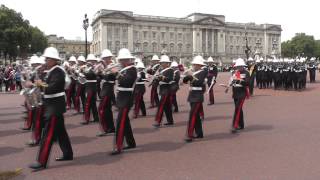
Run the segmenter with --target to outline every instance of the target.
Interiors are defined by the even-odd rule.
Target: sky
[[[0,0],[0,3],[19,12],[21,12],[24,18],[29,20],[31,25],[39,27],[46,35],[53,34],[64,37],[68,39],[84,39],[84,31],[82,27],[82,22],[84,18],[84,14],[87,12],[90,23],[94,14],[101,9],[122,10],[131,11],[135,14],[175,17],[183,17],[195,12],[224,15],[227,22],[236,22],[243,23],[254,22],[258,24],[268,23],[273,24],[280,24],[282,27],[282,41],[290,40],[296,33],[303,32],[309,35],[313,35],[316,39],[320,39],[320,26],[319,19],[320,15],[319,10],[320,4],[320,0],[282,0],[195,0],[157,0],[159,1],[146,0],[56,0]],[[92,40],[91,27],[88,28],[88,40]]]

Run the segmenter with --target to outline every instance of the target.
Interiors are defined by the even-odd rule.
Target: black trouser
[[[158,124],[161,124],[163,113],[164,112],[165,112],[168,124],[169,123],[173,123],[172,110],[172,108],[170,98],[170,94],[166,94],[168,95],[162,95],[160,101],[158,108],[158,109],[155,120]]]
[[[85,106],[84,118],[86,122],[89,122],[90,118],[90,113],[91,111],[95,122],[99,121],[99,118],[97,108],[96,102],[97,98],[97,94],[96,91],[89,90],[87,93],[87,97],[86,101]]]
[[[242,98],[234,98],[235,109],[233,117],[233,123],[232,127],[236,129],[239,128],[244,128],[244,123],[243,112],[242,108],[245,100],[246,98],[244,97]]]
[[[146,116],[146,112],[145,103],[143,97],[144,93],[142,92],[137,92],[133,95],[135,95],[135,102],[134,111],[134,115],[136,118],[139,114],[140,109],[141,111],[143,116]]]
[[[152,85],[151,92],[150,97],[151,95],[150,99],[151,103],[151,107],[158,106],[159,104],[159,100],[158,93],[157,89],[158,85]]]
[[[73,104],[75,108],[76,106],[76,89],[75,85],[71,84],[69,88],[69,89],[66,90],[67,103],[67,107],[70,108],[71,108],[72,103]]]
[[[255,78],[254,77],[250,77],[249,88],[250,95],[253,95],[254,89],[254,84]]]
[[[66,131],[64,122],[64,118],[62,114],[56,114],[49,117],[45,117],[45,125],[43,137],[40,144],[40,149],[38,155],[38,161],[41,165],[46,166],[53,142],[57,140],[62,151],[64,157],[73,157],[73,152],[70,141],[69,137]]]
[[[211,87],[211,89],[209,91],[209,102],[210,104],[214,104],[215,102],[214,94],[213,87]],[[209,82],[208,87],[209,89],[211,85],[211,84]]]
[[[18,87],[16,87],[20,92],[22,89],[21,81],[16,81],[16,86]]]
[[[82,85],[78,85],[77,88],[75,102],[76,102],[76,106],[75,108],[79,113],[80,111],[80,99],[81,101],[83,112],[85,111],[85,100],[86,102],[85,87]]]
[[[171,101],[174,108],[174,112],[178,112],[179,110],[176,97],[176,92],[178,91],[176,91],[172,93],[171,97]]]
[[[5,86],[5,91],[8,92],[11,87],[10,88],[12,81],[10,80],[6,80],[5,82],[4,80]]]
[[[35,143],[39,143],[41,139],[42,132],[44,125],[44,116],[43,118],[44,110],[44,106],[40,105],[39,106],[35,108],[35,115],[33,119],[34,121],[32,127],[32,139]]]
[[[187,129],[187,137],[189,138],[193,138],[193,132],[195,131],[197,137],[203,137],[202,122],[200,117],[200,113],[202,108],[202,102],[194,102],[189,104],[191,108],[189,114],[189,119]]]
[[[121,151],[123,147],[123,140],[125,137],[127,145],[130,147],[135,147],[136,145],[132,130],[129,117],[128,116],[130,109],[129,107],[122,107],[120,108],[119,109],[119,113],[118,113],[115,138],[114,146],[115,144],[114,150]]]
[[[112,97],[110,96],[104,96],[102,99],[102,100],[99,105],[99,117],[101,128],[102,131],[106,133],[109,131],[113,131],[115,129],[114,124],[113,118],[112,105]]]
[[[315,82],[315,80],[316,70],[314,69],[310,70],[309,71],[310,80],[311,84],[313,82]]]

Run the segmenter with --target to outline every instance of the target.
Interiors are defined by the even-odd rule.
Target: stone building
[[[59,52],[61,57],[65,59],[65,58],[69,58],[72,55],[78,56],[81,55],[85,55],[85,41],[77,40],[68,40],[63,37],[59,37],[56,35],[48,35],[47,37],[49,46],[57,48],[57,49]],[[90,46],[90,42],[88,42],[88,47],[87,45],[88,53],[89,53]]]
[[[182,18],[176,18],[134,14],[129,11],[124,11],[108,10],[102,9],[96,13],[92,21],[92,27],[93,37],[91,47],[91,52],[99,55],[101,51],[106,48],[110,49],[115,54],[121,47],[129,48],[133,53],[142,55],[144,57],[149,57],[155,54],[159,54],[164,51],[169,55],[178,59],[190,60],[195,55],[199,54],[206,57],[211,56],[218,60],[229,61],[233,58],[245,57],[246,37],[253,56],[255,52],[263,56],[274,54],[280,54],[281,50],[280,44],[281,42],[281,26],[272,24],[239,23],[225,22],[225,16],[212,14],[194,13]]]

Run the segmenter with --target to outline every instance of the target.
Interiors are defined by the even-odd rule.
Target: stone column
[[[205,52],[208,53],[209,52],[208,49],[208,33],[209,33],[208,29],[204,30],[206,31],[206,47]]]
[[[129,24],[128,25],[128,47],[131,52],[135,51],[134,50],[133,45],[133,25]]]

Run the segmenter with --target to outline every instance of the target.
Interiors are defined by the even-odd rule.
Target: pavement
[[[246,129],[239,133],[231,135],[230,131],[234,107],[230,92],[225,95],[224,88],[217,85],[221,83],[227,83],[230,73],[220,73],[217,84],[214,88],[216,104],[210,106],[204,105],[205,119],[203,123],[205,138],[188,144],[184,142],[189,111],[189,105],[186,101],[188,90],[188,85],[182,86],[178,93],[179,113],[174,113],[175,126],[171,127],[164,127],[157,130],[153,128],[155,109],[147,109],[147,116],[131,120],[137,148],[116,156],[108,155],[112,150],[113,136],[95,137],[99,130],[99,124],[80,125],[83,119],[82,115],[73,115],[74,111],[66,112],[65,121],[74,151],[74,160],[67,162],[57,162],[53,159],[62,155],[57,143],[53,147],[49,162],[49,168],[38,172],[32,172],[27,165],[34,162],[38,151],[38,147],[29,148],[24,144],[31,138],[31,132],[24,132],[18,128],[23,127],[22,115],[23,107],[21,107],[24,98],[16,94],[0,94],[0,172],[22,168],[22,173],[14,179],[38,180],[62,179],[69,180],[78,179],[145,180],[194,180],[288,180],[314,180],[319,179],[320,175],[319,167],[320,139],[319,103],[320,99],[320,83],[308,84],[307,89],[302,92],[266,89],[266,90],[255,89],[255,95],[247,100],[244,105],[244,113]],[[149,90],[144,96],[147,108],[149,105]],[[117,111],[113,111],[116,118]]]

